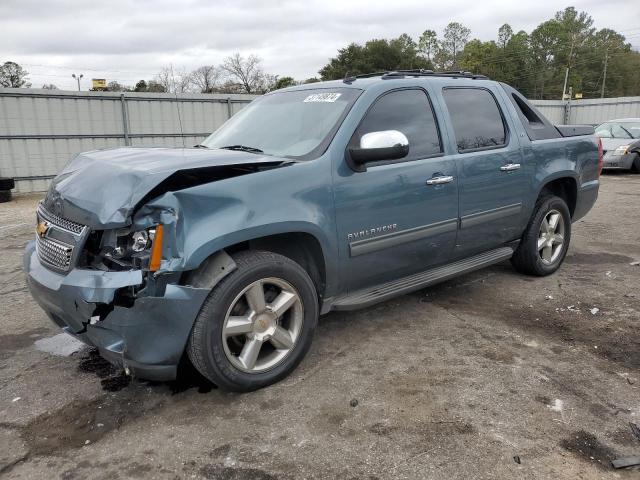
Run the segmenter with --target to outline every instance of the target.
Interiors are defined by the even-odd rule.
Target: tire
[[[10,202],[12,198],[12,192],[9,190],[0,190],[0,203],[3,203]]]
[[[635,157],[636,157],[633,162],[631,168],[631,172],[636,173],[640,173],[640,152],[636,152]]]
[[[523,235],[520,243],[511,259],[512,264],[518,272],[530,275],[545,276],[554,273],[561,265],[566,255],[570,241],[571,233],[571,216],[565,201],[559,197],[549,194],[540,197],[536,203],[534,213]],[[543,239],[547,241],[544,247],[538,248],[539,242],[543,242]],[[553,229],[554,220],[556,213],[560,215]],[[563,239],[560,243],[558,235]],[[546,226],[542,225],[547,220]]]
[[[187,347],[188,357],[199,372],[221,388],[232,391],[245,392],[255,390],[280,381],[295,369],[310,348],[319,313],[317,293],[313,282],[303,268],[289,258],[271,252],[259,251],[244,251],[232,256],[237,268],[225,277],[214,287],[204,303],[193,327]]]
[[[7,191],[12,189],[15,188],[15,182],[13,178],[0,177],[0,191]]]

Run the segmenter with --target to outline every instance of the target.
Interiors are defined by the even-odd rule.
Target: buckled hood
[[[176,190],[291,163],[289,160],[271,156],[240,151],[200,149],[148,148],[118,148],[86,152],[77,155],[52,182],[45,200],[45,207],[52,213],[92,227],[105,229],[128,225],[132,213],[143,199],[155,193],[159,194],[172,190]],[[167,184],[164,191],[157,189],[160,185],[181,173],[187,175],[172,184]]]

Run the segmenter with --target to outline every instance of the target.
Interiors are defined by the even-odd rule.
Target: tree
[[[160,85],[164,92],[177,93],[186,93],[191,91],[192,81],[190,74],[183,68],[174,70],[173,65],[163,67],[153,80],[156,85]]]
[[[504,49],[513,35],[513,31],[510,25],[505,23],[499,28],[498,33],[498,43],[500,47]]]
[[[260,65],[261,59],[253,54],[245,58],[238,53],[236,53],[229,57],[225,58],[221,67],[236,83],[240,85],[241,90],[247,93],[255,93],[265,89],[265,75]]]
[[[464,48],[469,38],[471,32],[468,28],[457,22],[450,22],[444,30],[442,46],[448,57],[451,68],[458,68],[458,55]]]
[[[107,85],[107,91],[116,92],[120,92],[131,91],[130,87],[125,86],[116,81],[110,81]]]
[[[8,60],[7,62],[0,66],[0,87],[13,88],[20,88],[24,86],[28,88],[31,84],[27,84],[28,76],[28,72],[24,70],[21,66],[16,63]]]
[[[285,76],[277,79],[274,84],[273,89],[275,90],[285,88],[296,85],[296,81],[291,77],[289,76]]]
[[[154,80],[145,81],[143,78],[142,80],[138,81],[132,91],[137,92],[154,92],[161,93],[166,91],[164,87],[159,83]]]
[[[441,41],[433,30],[425,30],[416,44],[408,35],[402,35],[396,39],[372,39],[363,44],[352,43],[341,49],[320,71],[323,80],[344,78],[347,73],[351,75],[379,71],[412,68],[435,68],[439,70],[460,69],[486,75],[495,80],[508,83],[528,97],[540,99],[560,99],[568,66],[567,86],[582,94],[584,98],[597,98],[601,96],[640,96],[640,52],[634,50],[623,35],[611,29],[594,30],[592,18],[587,14],[570,7],[559,11],[550,19],[539,24],[530,34],[522,30],[515,33],[509,24],[504,24],[498,29],[496,40],[482,41],[470,38],[471,31],[455,21],[447,26]]]
[[[426,58],[430,62],[432,61],[435,54],[438,48],[438,41],[436,31],[428,29],[424,31],[420,38],[418,42],[418,46],[419,50]]]
[[[153,80],[149,80],[147,83],[147,91],[150,92],[162,93],[167,91],[164,86],[157,82]]]
[[[353,43],[338,51],[338,55],[330,60],[319,72],[323,80],[337,79],[344,78],[347,74],[352,75],[369,73],[379,71],[389,71],[403,69],[412,69],[429,68],[432,64],[418,51],[418,45],[406,34],[402,34],[397,38],[389,40],[385,39],[374,39],[367,42],[363,45]]]
[[[54,84],[44,84],[42,87],[42,89],[51,90],[58,90],[58,87]]]
[[[207,66],[202,66],[191,72],[190,79],[193,85],[202,93],[211,93],[215,92],[221,79],[222,73],[220,69],[212,65],[205,65]]]
[[[134,91],[137,92],[147,92],[148,90],[148,86],[146,81],[145,80],[141,80],[137,82],[134,88]]]
[[[308,78],[301,83],[306,84],[321,82],[319,81],[321,80],[316,77],[310,77],[312,78]]]
[[[548,20],[539,25],[531,34],[530,39],[530,52],[534,69],[532,73],[536,78],[533,94],[534,98],[544,98],[545,94],[545,88],[549,80],[554,76],[555,70],[555,55],[560,41],[559,34],[559,25],[557,21],[553,20]],[[558,87],[554,94],[559,96],[561,87]]]

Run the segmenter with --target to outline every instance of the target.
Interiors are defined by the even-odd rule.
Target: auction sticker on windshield
[[[312,94],[306,97],[303,102],[305,103],[312,102],[328,102],[332,103],[336,101],[341,95],[341,93],[315,93],[317,94]]]

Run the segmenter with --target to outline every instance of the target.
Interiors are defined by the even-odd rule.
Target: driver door
[[[375,285],[427,269],[433,265],[445,263],[451,257],[456,238],[458,219],[458,188],[455,159],[444,155],[438,122],[426,91],[420,88],[411,88],[390,91],[379,97],[365,115],[352,137],[349,146],[361,146],[360,141],[364,135],[375,132],[397,131],[405,135],[409,142],[409,153],[402,159],[376,161],[364,165],[364,171],[355,171],[344,160],[334,181],[336,216],[341,255],[342,277],[348,285],[349,291]]]

